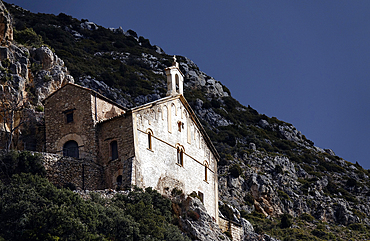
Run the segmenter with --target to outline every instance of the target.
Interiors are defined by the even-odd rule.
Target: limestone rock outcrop
[[[317,147],[292,125],[263,115],[253,115],[253,108],[238,106],[234,109],[225,107],[225,99],[230,98],[230,93],[221,83],[200,70],[194,62],[185,57],[178,57],[181,70],[186,77],[184,84],[186,91],[196,90],[198,95],[189,103],[200,120],[206,125],[207,130],[214,131],[215,138],[213,140],[222,156],[218,170],[220,198],[222,202],[231,206],[235,212],[236,221],[240,222],[245,232],[244,240],[275,240],[267,236],[254,233],[251,226],[242,219],[241,214],[250,214],[256,211],[263,214],[269,219],[273,219],[284,213],[291,214],[295,219],[305,213],[311,215],[315,220],[342,225],[348,225],[361,223],[370,225],[370,209],[368,204],[370,200],[369,173],[357,164],[350,163],[336,156],[332,150]],[[0,51],[1,67],[0,78],[6,81],[7,85],[23,92],[28,98],[32,110],[42,105],[42,100],[65,83],[74,81],[61,59],[47,47],[29,49],[10,43],[12,39],[11,19],[1,3],[0,8]],[[169,57],[158,46],[149,51],[139,52],[138,49],[124,51],[100,49],[88,56],[89,59],[96,58],[112,59],[135,70],[129,74],[149,84],[150,91],[138,94],[116,88],[98,80],[100,76],[79,76],[76,82],[100,93],[123,106],[130,108],[164,97],[166,89],[164,68],[169,65]],[[196,213],[200,216],[195,220],[182,217],[181,223],[189,232],[203,240],[207,240],[206,233],[214,228],[197,199],[189,199],[185,212]],[[88,36],[85,31],[94,31],[98,27],[95,23],[85,22],[77,26],[57,26],[72,35],[76,42],[84,40]],[[135,44],[140,43],[136,33],[132,31],[126,32],[122,28],[111,31],[123,36],[129,36]],[[227,143],[218,137],[240,134],[236,132],[243,133]],[[239,166],[241,170],[237,176],[231,174],[230,170],[232,166]],[[37,123],[42,124],[42,111],[37,113]],[[228,118],[236,110],[241,118]],[[209,237],[217,239],[221,234],[217,231]],[[248,111],[251,115],[243,115]],[[211,104],[218,104],[217,108]],[[272,134],[274,138],[265,134]],[[104,28],[99,26],[99,31]],[[144,49],[140,44],[140,50]]]
[[[42,105],[42,101],[48,96],[59,88],[67,83],[74,83],[73,77],[69,74],[67,69],[64,64],[63,60],[62,60],[46,46],[42,46],[39,48],[34,48],[30,49],[31,62],[35,66],[40,70],[33,72],[33,84],[35,87],[35,94],[37,98],[37,105]]]
[[[182,203],[182,213],[185,214],[181,216],[180,223],[180,227],[184,229],[193,239],[205,241],[210,240],[220,241],[223,240],[230,240],[220,229],[216,223],[212,219],[207,212],[205,208],[200,200],[196,198],[189,197]]]
[[[12,18],[10,14],[7,10],[1,0],[0,3],[0,42],[1,46],[5,46],[6,45],[10,42],[13,41],[13,33]]]
[[[213,78],[209,76],[205,73],[199,70],[198,66],[196,66],[194,62],[189,59],[185,57],[185,61],[181,62],[180,65],[183,70],[187,80],[184,85],[189,88],[198,88],[202,87],[207,97],[215,97],[213,98],[221,97],[225,97],[230,95],[224,90],[224,89],[221,83]]]
[[[368,195],[370,189],[357,183],[362,179],[368,180],[368,176],[361,176],[361,173],[354,175],[352,173],[351,181],[346,181],[339,174],[334,174],[335,180],[332,177],[324,175],[318,177],[308,173],[302,168],[308,168],[304,163],[298,164],[293,162],[286,157],[282,156],[272,156],[254,149],[250,154],[245,154],[242,156],[235,156],[235,160],[239,159],[243,171],[242,175],[236,178],[232,176],[228,173],[229,166],[219,166],[219,182],[220,200],[230,204],[237,209],[249,213],[256,210],[262,213],[267,217],[277,217],[284,213],[288,213],[294,217],[298,217],[304,213],[310,214],[317,219],[325,222],[336,223],[346,225],[361,222],[360,217],[362,216],[362,221],[366,223],[370,223],[367,217],[370,213],[370,209],[364,204],[358,204],[360,199],[364,201],[369,200]],[[344,168],[349,170],[349,163],[339,161],[334,162],[328,158],[324,161],[336,167],[339,171],[344,172]],[[252,197],[254,202],[246,203],[245,201],[248,197]],[[350,197],[349,191],[355,192],[357,197]],[[338,185],[343,185],[345,188],[338,189]]]

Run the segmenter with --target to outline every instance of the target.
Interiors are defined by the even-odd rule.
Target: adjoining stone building
[[[182,190],[186,195],[195,191],[202,199],[208,213],[218,221],[218,192],[217,163],[220,157],[193,111],[183,96],[183,85],[184,77],[175,58],[173,65],[165,69],[167,77],[167,96],[163,98],[132,109],[128,109],[115,103],[94,91],[74,84],[67,84],[49,96],[45,101],[45,117],[46,151],[52,153],[79,158],[85,158],[98,164],[102,167],[103,173],[102,182],[95,189],[120,187],[129,189],[134,185],[143,188],[152,187],[163,194],[168,194],[175,188]]]

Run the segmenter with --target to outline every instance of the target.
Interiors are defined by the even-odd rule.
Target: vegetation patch
[[[229,220],[234,220],[234,216],[233,211],[228,205],[224,204],[220,206],[219,205],[219,209],[224,216],[225,217]]]
[[[229,172],[232,177],[237,178],[241,175],[242,175],[243,171],[243,170],[240,166],[239,164],[233,164],[233,165],[229,167]]]
[[[305,213],[304,213],[300,215],[300,219],[305,220],[303,221],[310,222],[311,223],[314,219],[314,217],[309,214]]]
[[[12,151],[5,153],[0,157],[0,180],[7,180],[15,174],[30,173],[34,175],[38,175],[44,177],[46,176],[46,171],[43,165],[43,158],[40,154],[28,152],[23,152]]]
[[[286,193],[282,190],[277,190],[278,196],[284,200],[291,200],[288,194]]]
[[[27,174],[14,174],[8,185],[0,183],[0,204],[2,208],[0,214],[0,236],[6,240],[169,240],[191,240],[181,234],[180,230],[172,224],[171,202],[163,197],[157,192],[149,188],[144,191],[137,189],[126,195],[117,195],[112,199],[103,199],[98,195],[92,195],[90,201],[85,201],[78,195],[67,189],[58,189],[43,178],[37,175]]]

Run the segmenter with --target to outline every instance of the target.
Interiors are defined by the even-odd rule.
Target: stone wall
[[[66,142],[72,140],[78,143],[80,153],[87,157],[97,160],[97,152],[96,125],[99,121],[103,121],[117,116],[123,114],[125,110],[99,94],[89,89],[73,84],[67,84],[49,96],[45,101],[46,152],[58,153],[62,152],[63,146]],[[71,112],[73,116],[73,121],[67,121],[67,116]]]
[[[219,226],[223,233],[224,232],[229,231],[232,236],[232,240],[235,241],[242,241],[242,239],[244,235],[243,227],[239,224],[233,222],[223,218],[219,217]]]
[[[78,143],[80,156],[86,160],[66,161],[52,161],[48,168],[51,181],[63,186],[64,179],[74,183],[80,188],[82,187],[82,167],[88,165],[92,180],[100,175],[100,181],[93,181],[94,185],[104,188],[115,188],[122,178],[123,188],[130,188],[135,185],[141,188],[152,187],[163,193],[174,188],[181,189],[186,195],[195,192],[203,199],[204,205],[209,213],[214,219],[218,221],[218,197],[217,154],[200,124],[182,95],[172,96],[133,109],[125,114],[123,109],[89,89],[72,84],[67,84],[46,99],[45,108],[46,142],[46,152],[61,153],[64,145],[70,139]],[[179,147],[183,153],[182,163],[178,163],[177,154]],[[67,118],[67,113],[73,113],[73,121]],[[112,149],[118,149],[117,155],[112,155]],[[150,141],[152,145],[148,145],[149,139],[148,132],[151,132]],[[112,143],[118,147],[112,148]],[[100,169],[95,165],[102,165]]]
[[[91,98],[92,114],[94,117],[95,121],[103,121],[114,117],[125,113],[125,111],[121,108],[107,100],[102,98],[99,94],[92,93]]]
[[[68,183],[74,184],[78,190],[90,190],[103,189],[105,185],[103,177],[104,171],[102,166],[94,162],[90,159],[76,159],[68,157],[64,157],[56,154],[45,153],[41,153],[44,158],[44,165],[47,172],[47,179],[52,183],[57,186],[62,187]]]
[[[78,143],[80,152],[87,153],[89,157],[94,158],[96,157],[96,147],[94,123],[91,110],[91,97],[90,90],[68,84],[52,94],[45,102],[45,120],[46,142],[46,151],[53,153],[62,153],[63,145],[68,141],[73,140]],[[68,123],[66,115],[68,111],[73,111],[73,121]]]
[[[160,100],[154,105],[145,105],[137,108],[132,111],[134,126],[133,125],[135,140],[135,151],[136,163],[134,163],[135,175],[140,175],[141,179],[136,177],[135,182],[143,187],[153,187],[163,194],[175,188],[181,189],[185,194],[189,194],[194,191],[198,194],[203,195],[204,204],[209,214],[217,220],[218,218],[218,198],[217,165],[216,160],[205,141],[203,135],[178,96]],[[177,163],[177,149],[179,146],[184,149],[183,160],[183,165]],[[148,132],[152,132],[152,149],[148,144]],[[206,178],[206,169],[207,171],[207,181]]]
[[[105,168],[106,182],[107,188],[116,188],[117,176],[122,175],[123,181],[122,179],[123,188],[130,188],[132,183],[132,161],[134,157],[134,152],[132,122],[132,118],[131,114],[126,116],[120,116],[101,123],[97,127],[97,134],[99,150],[98,151],[99,161]],[[113,141],[117,141],[118,153],[118,158],[112,161],[111,144]]]

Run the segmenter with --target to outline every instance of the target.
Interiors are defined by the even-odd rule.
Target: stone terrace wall
[[[47,177],[50,182],[57,186],[63,186],[68,183],[72,183],[76,186],[77,190],[83,190],[83,181],[84,183],[85,190],[90,190],[103,189],[105,185],[103,175],[104,172],[103,167],[95,163],[91,160],[85,159],[76,159],[68,157],[64,157],[56,154],[45,153],[41,153],[44,158],[44,165],[47,172]]]
[[[219,226],[223,233],[224,232],[228,231],[231,233],[233,240],[234,241],[242,241],[243,234],[243,230],[241,225],[235,223],[228,220],[224,219],[221,217],[219,217]]]

